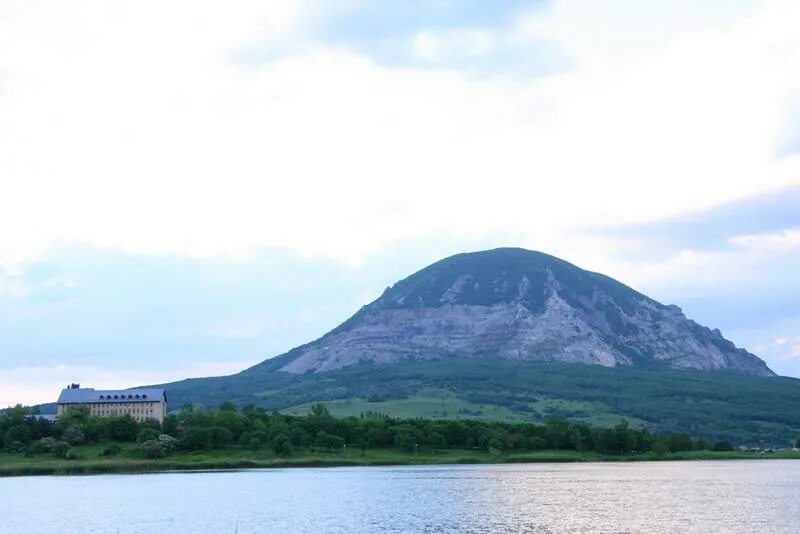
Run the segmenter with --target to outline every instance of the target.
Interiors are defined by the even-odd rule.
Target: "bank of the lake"
[[[101,474],[108,473],[147,473],[164,471],[223,470],[257,468],[315,467],[417,465],[479,464],[534,463],[611,462],[698,460],[784,459],[800,459],[800,452],[786,451],[764,453],[740,451],[716,452],[707,450],[659,454],[652,453],[616,455],[606,455],[590,451],[586,452],[549,450],[505,453],[491,453],[480,450],[453,450],[421,451],[416,454],[400,450],[386,449],[349,450],[345,452],[300,451],[288,457],[280,457],[268,451],[256,451],[235,449],[198,452],[178,452],[161,459],[145,459],[138,456],[135,445],[127,444],[115,457],[104,457],[99,455],[106,445],[99,444],[75,447],[81,458],[71,460],[55,458],[46,454],[29,456],[19,453],[0,453],[0,476]]]

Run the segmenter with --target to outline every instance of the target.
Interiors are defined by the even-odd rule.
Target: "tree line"
[[[87,407],[75,407],[65,413],[54,423],[30,414],[24,407],[16,406],[0,414],[0,446],[9,452],[20,452],[30,455],[49,453],[61,458],[76,458],[81,455],[74,446],[89,443],[109,443],[100,454],[111,456],[122,450],[116,442],[137,442],[139,455],[150,458],[165,457],[177,450],[202,451],[235,448],[271,451],[280,456],[290,456],[302,451],[329,451],[380,449],[396,449],[411,452],[452,449],[479,450],[491,452],[553,450],[590,451],[613,455],[649,452],[660,454],[704,449],[734,450],[729,442],[708,443],[685,434],[656,435],[645,429],[632,426],[624,419],[612,428],[596,427],[554,416],[542,424],[493,422],[470,420],[442,420],[393,418],[379,413],[364,413],[360,417],[334,418],[323,404],[314,404],[306,416],[295,416],[272,412],[250,405],[239,410],[232,403],[225,403],[216,410],[200,410],[190,406],[166,417],[162,424],[152,420],[138,422],[129,416],[99,417],[91,416]]]

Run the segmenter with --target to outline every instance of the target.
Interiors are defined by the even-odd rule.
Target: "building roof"
[[[162,388],[141,388],[122,390],[96,390],[92,388],[68,388],[62,390],[57,402],[59,404],[80,404],[103,403],[127,403],[160,401],[162,398],[166,403],[166,391]]]

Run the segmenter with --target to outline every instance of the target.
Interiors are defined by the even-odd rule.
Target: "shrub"
[[[733,445],[730,442],[726,441],[720,441],[716,443],[715,443],[713,447],[713,451],[719,451],[717,452],[728,451],[733,451],[734,449]]]
[[[156,440],[164,449],[168,453],[174,452],[177,448],[177,440],[171,436],[167,434],[160,434]]]
[[[160,434],[154,439],[146,440],[141,442],[139,445],[139,453],[146,458],[152,459],[163,458],[167,456],[177,448],[177,441],[171,436],[164,434]]]
[[[166,457],[168,453],[165,446],[157,440],[148,440],[139,444],[139,453],[146,458],[153,459],[162,458]]]
[[[68,451],[71,450],[70,444],[64,441],[58,441],[51,449],[52,455],[57,458],[65,458]]]
[[[152,428],[143,428],[137,436],[136,441],[140,444],[146,441],[157,440],[161,433],[157,430]]]
[[[70,460],[76,460],[81,458],[81,456],[77,449],[71,448],[66,451],[66,452],[64,456],[65,459]]]
[[[80,444],[86,442],[86,437],[84,432],[82,428],[76,425],[73,425],[66,429],[62,435],[62,439],[72,445]]]
[[[32,454],[51,453],[60,441],[52,437],[45,437],[33,442],[29,450]]]
[[[12,441],[6,445],[6,451],[13,453],[17,453],[26,451],[26,446],[23,442],[19,441]]]

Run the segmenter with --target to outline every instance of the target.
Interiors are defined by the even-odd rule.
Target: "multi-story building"
[[[162,423],[167,411],[167,399],[165,390],[158,388],[145,388],[122,390],[96,390],[92,388],[80,388],[80,384],[72,384],[66,388],[62,390],[57,402],[57,412],[59,416],[72,407],[77,406],[87,406],[92,416],[104,417],[122,415],[129,415],[138,421],[154,419]]]

